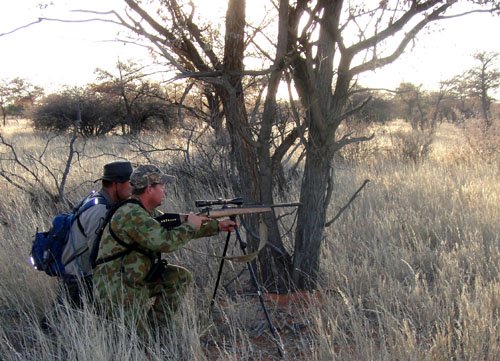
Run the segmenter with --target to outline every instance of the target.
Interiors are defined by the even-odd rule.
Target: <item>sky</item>
[[[122,44],[114,41],[119,28],[110,24],[94,22],[88,23],[76,23],[42,22],[0,37],[0,79],[9,79],[17,76],[28,79],[33,83],[51,89],[56,89],[63,85],[83,85],[95,80],[94,71],[97,66],[106,69],[112,69],[119,58],[123,60],[130,58],[143,58],[147,55],[145,51],[135,46]],[[12,2],[3,1],[0,6],[0,34],[37,20],[41,11],[36,8],[37,0],[23,0]],[[108,0],[104,1],[88,0],[85,9],[110,10],[102,3],[119,3],[115,0]],[[62,9],[58,11],[42,11],[43,16],[52,17],[68,18],[68,13]],[[65,10],[79,8],[72,5],[70,1],[57,2],[63,4]]]
[[[0,37],[0,79],[24,78],[53,92],[64,85],[77,86],[88,84],[95,79],[94,71],[97,67],[112,70],[117,60],[138,59],[148,59],[147,51],[132,45],[114,41],[120,28],[111,24],[97,23],[75,23],[43,22]],[[378,71],[366,73],[361,79],[361,84],[372,87],[395,88],[403,81],[423,85],[424,89],[431,90],[437,89],[439,81],[448,79],[475,65],[472,54],[477,51],[500,51],[500,43],[498,39],[500,32],[500,18],[495,18],[487,14],[474,14],[467,17],[454,19],[441,24],[440,29],[424,37],[394,63]],[[41,11],[36,7],[41,0],[23,0],[21,1],[3,1],[0,5],[0,34],[4,33],[36,20],[41,12],[44,16],[58,18],[68,18],[68,9],[82,8],[82,1],[72,0],[51,0],[57,5]],[[85,0],[85,9],[108,10],[114,6],[123,6],[123,0]],[[203,10],[205,14],[221,15],[223,0],[200,1],[204,6]],[[255,9],[262,13],[262,7],[248,6],[249,12]]]

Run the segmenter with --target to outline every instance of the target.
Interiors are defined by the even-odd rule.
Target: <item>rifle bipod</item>
[[[278,350],[280,357],[284,359],[284,350],[276,329],[273,324],[264,300],[262,289],[258,281],[250,262],[246,262],[247,268],[251,277],[253,284],[256,289],[259,299],[260,304],[264,313],[271,333]],[[214,305],[220,281],[225,259],[231,235],[231,232],[228,232],[220,264],[213,294],[210,306],[210,311]],[[242,239],[239,231],[236,226],[234,232],[242,252],[245,256],[247,254],[246,250],[247,244]],[[229,216],[234,221],[236,220],[236,216]]]

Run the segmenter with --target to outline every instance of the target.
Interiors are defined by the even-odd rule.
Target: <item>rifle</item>
[[[203,209],[196,214],[203,216],[214,219],[227,217],[231,217],[250,214],[262,213],[271,212],[272,210],[271,206],[259,205],[253,206],[242,206],[238,207],[232,206],[225,207],[218,209],[213,209],[209,207]]]
[[[198,215],[200,215],[215,219],[225,217],[231,217],[241,215],[271,212],[273,208],[286,207],[291,207],[300,206],[300,203],[281,203],[268,205],[258,204],[245,204],[242,198],[236,198],[230,199],[202,200],[195,201],[195,206],[200,209]],[[223,207],[215,209],[211,207],[215,205],[219,205]]]
[[[293,207],[300,206],[300,203],[281,203],[269,205],[253,204],[244,204],[243,198],[224,199],[220,198],[215,200],[199,200],[195,201],[195,206],[200,209],[196,214],[200,216],[204,216],[208,218],[215,219],[227,217],[232,218],[243,215],[264,213],[271,212],[274,208]],[[187,220],[188,213],[165,213],[155,218],[164,227],[170,229],[178,226]],[[219,208],[213,208],[213,206],[222,206]]]
[[[267,206],[254,206],[250,207],[227,207],[219,209],[215,209],[207,208],[196,213],[197,215],[206,217],[212,219],[216,219],[228,217],[231,218],[242,215],[251,214],[263,213],[272,211],[272,208]],[[165,228],[172,229],[179,226],[183,223],[187,221],[188,214],[184,213],[165,213],[154,218]]]

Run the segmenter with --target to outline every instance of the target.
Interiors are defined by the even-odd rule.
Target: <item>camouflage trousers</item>
[[[129,326],[135,325],[139,333],[147,332],[151,325],[168,326],[172,317],[177,311],[189,285],[192,281],[192,275],[188,270],[182,267],[168,264],[155,281],[131,286],[123,282],[119,284],[110,284],[106,287],[102,287],[102,282],[97,281],[97,286],[94,291],[96,299],[100,303],[101,311],[105,313],[108,317],[123,317],[124,322]]]

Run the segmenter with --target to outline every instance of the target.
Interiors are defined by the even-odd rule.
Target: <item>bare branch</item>
[[[492,12],[500,10],[500,4],[497,4],[495,8],[487,9],[479,9],[473,10],[466,12],[459,13],[457,14],[440,16],[439,19],[450,19],[454,18],[461,17],[475,13],[492,13]]]
[[[363,50],[369,49],[369,48],[374,46],[398,32],[414,18],[418,14],[430,9],[437,4],[441,2],[441,0],[430,0],[417,5],[414,3],[408,11],[404,13],[401,17],[386,28],[365,40],[359,42],[344,50],[351,54],[355,54]],[[439,13],[450,7],[452,3],[442,5],[439,9]],[[432,13],[437,17],[437,9]],[[431,20],[422,20],[426,23]]]
[[[350,144],[362,142],[367,141],[369,141],[373,139],[375,135],[373,132],[370,136],[350,137],[350,133],[344,136],[338,141],[336,145],[336,149],[339,150],[345,146]]]
[[[330,220],[325,223],[325,228],[326,228],[333,224],[341,215],[350,205],[355,199],[361,191],[370,181],[371,180],[366,179],[360,187],[352,196],[349,200],[346,205],[344,205],[334,217]]]
[[[43,17],[39,17],[38,19],[3,33],[0,33],[0,37],[14,33],[21,30],[43,22],[50,22],[73,23],[101,22],[110,23],[118,25],[122,25],[121,23],[114,20],[102,18],[97,18],[75,19],[66,19]],[[117,14],[113,11],[105,12],[98,12],[82,10],[71,10],[74,12],[91,13],[100,15],[104,15]]]
[[[366,62],[352,68],[349,73],[353,76],[359,74],[365,71],[380,68],[395,61],[404,51],[407,46],[424,27],[431,22],[461,17],[474,13],[490,13],[498,9],[500,5],[497,5],[496,8],[488,9],[479,9],[447,16],[441,15],[454,3],[450,2],[442,5],[427,15],[411,29],[405,35],[395,50],[390,55],[380,58],[374,53],[372,59]],[[407,12],[397,21],[383,31],[365,40],[354,45],[347,49],[348,53],[355,54],[370,47],[374,47],[381,41],[391,36],[404,27],[415,15],[431,8],[441,1],[429,1],[413,7]]]
[[[360,104],[357,106],[349,110],[338,117],[334,118],[333,121],[333,122],[337,124],[341,122],[342,120],[346,119],[350,116],[356,113],[362,109],[372,98],[372,96],[370,95]]]
[[[39,18],[38,20],[32,22],[21,26],[9,31],[2,33],[0,33],[0,37],[3,36],[8,35],[23,29],[26,28],[30,27],[36,24],[40,23],[44,20],[43,18]]]

